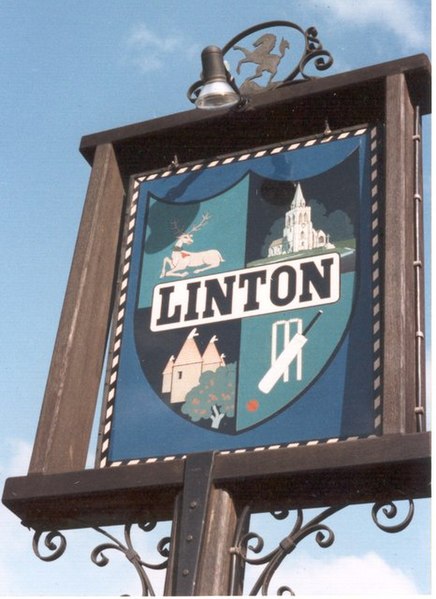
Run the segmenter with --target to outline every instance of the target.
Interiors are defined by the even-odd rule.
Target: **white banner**
[[[265,314],[334,303],[340,299],[340,258],[339,253],[333,252],[307,258],[284,261],[212,275],[192,278],[160,284],[154,287],[151,316],[151,330],[155,332],[209,323],[255,316]]]

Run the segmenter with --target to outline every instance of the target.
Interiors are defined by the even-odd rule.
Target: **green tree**
[[[192,389],[186,396],[185,401],[182,407],[182,412],[190,417],[193,422],[197,422],[201,420],[211,420],[211,428],[218,430],[222,420],[226,416],[230,418],[234,416],[235,406],[236,363],[232,363],[218,368],[215,372],[211,371],[204,372],[201,376],[198,385]]]

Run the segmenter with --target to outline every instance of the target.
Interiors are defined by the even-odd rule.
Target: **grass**
[[[341,240],[334,243],[335,247],[330,249],[324,248],[318,248],[311,250],[306,250],[298,252],[263,258],[248,263],[247,266],[257,266],[282,261],[285,259],[290,258],[294,259],[303,258],[330,253],[336,251],[341,255],[350,250],[355,251],[356,243],[355,238],[345,240]]]

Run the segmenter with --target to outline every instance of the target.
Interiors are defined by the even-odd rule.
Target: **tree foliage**
[[[199,384],[190,391],[186,396],[184,404],[182,407],[182,412],[190,417],[193,422],[197,422],[204,418],[206,420],[211,419],[211,428],[218,429],[222,419],[226,416],[230,418],[234,416],[235,406],[236,364],[232,363],[218,368],[215,372],[211,371],[204,372],[200,377]]]

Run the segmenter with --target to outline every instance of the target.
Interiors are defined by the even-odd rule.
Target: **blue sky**
[[[332,74],[423,52],[430,55],[430,0],[241,0],[237,2],[226,0],[74,0],[0,0],[0,78],[1,135],[0,139],[1,265],[2,269],[0,369],[2,413],[0,425],[0,478],[25,474],[37,423],[90,169],[77,150],[83,135],[190,109],[185,92],[200,73],[200,50],[208,44],[222,45],[248,26],[268,20],[288,19],[306,28],[315,24],[322,44],[335,58]],[[329,550],[321,550],[313,540],[304,544],[289,561],[286,573],[297,594],[326,594],[429,593],[429,501],[418,501],[415,519],[404,533],[386,536],[372,525],[369,506],[350,508],[337,517],[336,542]],[[93,532],[67,533],[69,547],[64,557],[50,565],[39,561],[31,550],[31,534],[4,508],[0,506],[0,529],[4,538],[0,548],[0,595],[118,595],[140,591],[133,572],[120,561],[100,570],[89,561],[89,552],[102,540]],[[429,117],[425,118],[425,198],[429,204]]]

